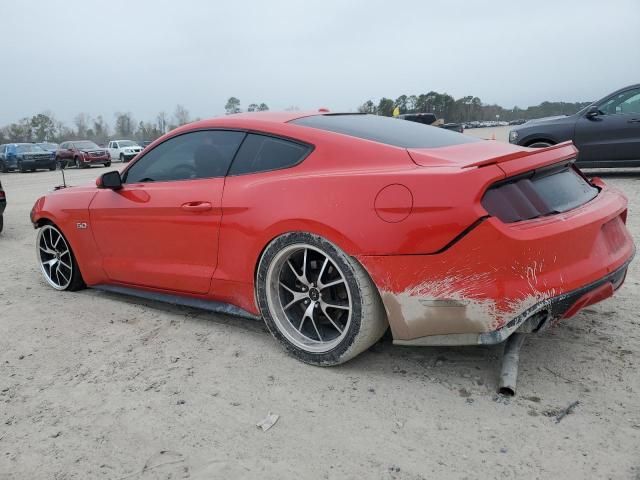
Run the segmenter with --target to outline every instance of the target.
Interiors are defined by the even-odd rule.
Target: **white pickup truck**
[[[128,162],[144,149],[135,142],[130,140],[113,140],[108,143],[107,148],[112,161],[119,160],[122,162]]]

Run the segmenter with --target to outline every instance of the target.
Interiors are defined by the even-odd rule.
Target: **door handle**
[[[192,212],[202,212],[211,210],[213,207],[211,203],[209,202],[193,201],[195,202],[187,202],[180,207],[184,210]]]
[[[635,119],[628,120],[628,123],[640,123],[640,118],[633,118]]]

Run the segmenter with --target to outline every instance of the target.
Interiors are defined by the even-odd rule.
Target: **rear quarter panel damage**
[[[626,216],[626,200],[618,192],[605,189],[596,200],[565,214],[523,222],[517,226],[508,226],[493,218],[487,219],[444,252],[433,255],[357,256],[380,290],[395,340],[409,340],[433,335],[492,332],[506,325],[510,320],[536,304],[599,280],[623,265],[633,255],[634,245],[622,219]],[[619,239],[612,244],[607,225],[615,225]]]

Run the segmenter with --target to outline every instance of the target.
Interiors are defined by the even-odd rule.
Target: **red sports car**
[[[343,363],[368,348],[390,327],[395,343],[406,345],[491,344],[501,342],[515,332],[535,332],[609,296],[621,285],[636,248],[626,228],[627,203],[623,194],[596,179],[588,180],[573,164],[577,152],[569,142],[540,150],[476,139],[450,131],[396,119],[360,114],[332,114],[321,111],[242,114],[188,124],[158,139],[121,172],[105,172],[94,185],[59,189],[37,200],[30,218],[37,229],[38,260],[46,282],[58,290],[74,290],[87,286],[264,319],[273,335],[298,359],[321,366]]]

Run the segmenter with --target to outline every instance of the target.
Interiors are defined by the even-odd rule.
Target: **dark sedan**
[[[111,159],[108,150],[100,147],[92,141],[84,140],[78,141],[68,141],[61,143],[56,153],[56,160],[61,167],[66,167],[70,165],[74,165],[79,168],[87,168],[94,164],[101,164],[107,167],[111,166]]]
[[[640,167],[640,83],[619,90],[590,105],[573,115],[539,119],[530,121],[511,130],[509,136],[510,143],[531,147],[545,147],[570,140],[579,148],[577,163],[580,167]]]

